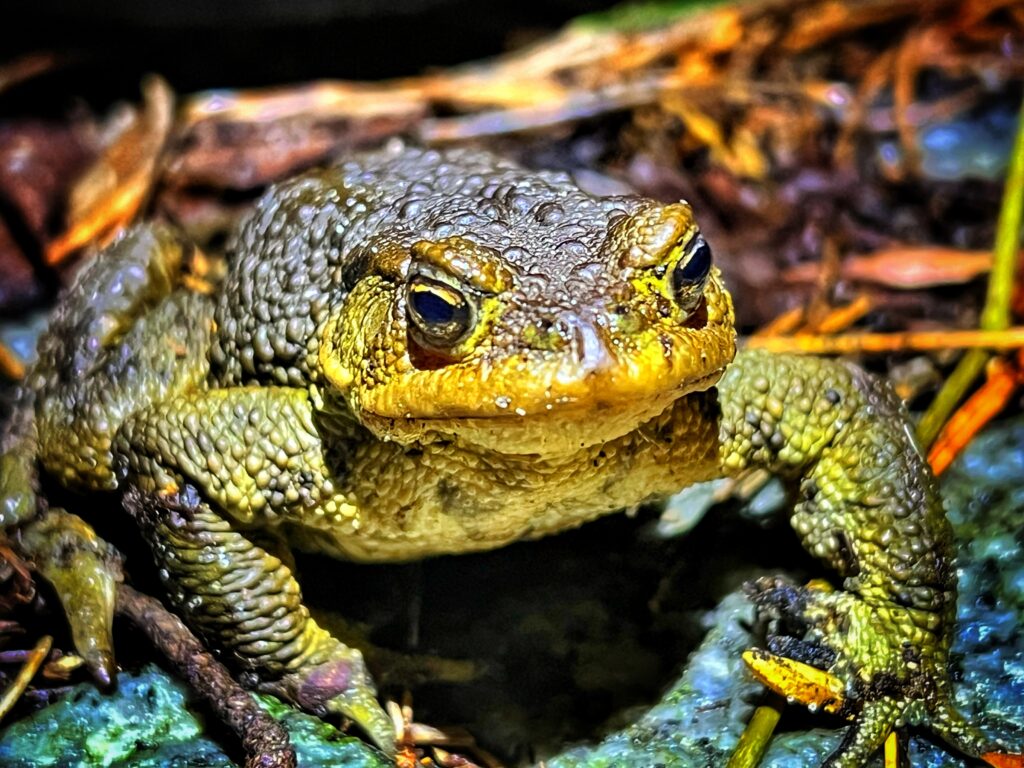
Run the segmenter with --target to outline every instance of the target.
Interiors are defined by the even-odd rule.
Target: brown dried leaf
[[[46,255],[47,263],[59,264],[67,255],[92,242],[108,239],[132,220],[148,198],[157,180],[158,162],[172,128],[174,95],[167,83],[160,78],[151,75],[143,83],[144,104],[141,112],[135,110],[97,160],[74,185],[69,199],[68,227],[65,233],[50,243]]]
[[[26,257],[20,245],[12,236],[4,221],[0,219],[0,284],[0,310],[8,312],[18,311],[27,307],[42,298],[44,291],[30,262]],[[15,356],[0,345],[0,372],[11,378],[20,378],[22,367]]]
[[[95,124],[87,120],[78,120],[70,124],[31,119],[5,121],[0,126],[0,193],[15,209],[32,235],[41,241],[46,234],[46,224],[63,200],[70,182],[95,155],[94,142]]]
[[[845,258],[840,267],[839,278],[846,280],[876,284],[891,288],[910,290],[965,283],[987,273],[991,269],[992,257],[988,251],[965,251],[939,246],[901,246],[878,251],[872,254]],[[822,266],[816,263],[805,263],[786,269],[782,275],[783,280],[790,283],[813,282],[817,280]]]

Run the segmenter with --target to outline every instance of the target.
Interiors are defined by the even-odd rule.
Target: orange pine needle
[[[935,351],[939,350],[981,348],[995,350],[1017,349],[1024,346],[1024,327],[1017,326],[1000,331],[960,330],[913,331],[895,333],[855,333],[833,336],[823,336],[803,333],[791,336],[751,336],[744,341],[748,349],[764,349],[775,353],[829,355],[899,352],[904,351]]]
[[[993,753],[982,754],[980,758],[994,768],[1024,768],[1024,755],[1019,754],[1001,753]]]
[[[945,471],[960,452],[991,419],[1003,410],[1024,379],[1024,374],[1019,366],[997,357],[989,364],[986,382],[956,411],[943,428],[929,452],[928,459],[934,473],[938,475]],[[1024,363],[1024,352],[1017,357]]]
[[[874,308],[874,301],[866,294],[860,294],[851,302],[845,306],[834,308],[820,320],[816,324],[815,331],[822,334],[835,334],[846,330]]]
[[[805,315],[805,308],[801,306],[789,310],[776,317],[759,330],[754,333],[752,338],[774,337],[793,333],[802,325]]]
[[[811,11],[796,15],[788,32],[781,44],[783,49],[796,52],[822,45],[839,35],[848,35],[862,27],[884,23],[918,11],[917,4],[912,0],[886,0],[877,2],[866,3],[854,8],[845,3],[830,1],[820,3]]]
[[[0,343],[0,374],[11,380],[17,381],[23,378],[25,373],[25,366],[4,344]]]
[[[52,265],[59,264],[70,254],[111,232],[115,232],[129,222],[141,204],[142,200],[149,188],[148,184],[140,184],[138,179],[132,179],[113,194],[88,211],[84,218],[76,222],[61,236],[51,242],[46,251],[46,261]]]

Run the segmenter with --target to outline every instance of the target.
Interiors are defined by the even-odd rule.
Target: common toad
[[[358,651],[340,643],[311,619],[291,570],[289,545],[362,561],[394,561],[487,549],[561,530],[704,480],[760,466],[795,480],[800,493],[790,521],[805,547],[839,574],[841,590],[763,582],[755,600],[805,632],[801,638],[843,683],[854,724],[826,766],[862,766],[897,724],[926,726],[961,751],[977,756],[994,748],[953,709],[947,665],[957,595],[950,534],[932,475],[920,455],[901,404],[885,384],[841,361],[735,351],[732,305],[690,207],[631,196],[599,198],[583,193],[566,174],[528,171],[484,152],[390,147],[298,178],[269,190],[236,238],[227,275],[210,296],[183,286],[189,250],[172,231],[156,225],[135,229],[84,268],[58,304],[25,388],[25,407],[8,428],[0,489],[7,528],[19,527],[18,543],[62,597],[78,648],[101,680],[114,673],[110,626],[118,571],[116,554],[77,516],[41,504],[33,488],[36,466],[70,489],[119,493],[149,543],[171,601],[194,629],[229,656],[248,682],[317,713],[344,712],[388,750],[394,737]]]

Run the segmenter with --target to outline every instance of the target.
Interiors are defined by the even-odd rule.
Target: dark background
[[[322,78],[375,79],[416,74],[427,68],[445,66],[493,55],[547,35],[578,15],[610,7],[615,0],[517,0],[507,3],[465,0],[223,0],[19,0],[5,5],[6,20],[0,26],[0,63],[31,51],[48,50],[68,55],[74,65],[66,68],[69,92],[88,97],[137,90],[140,72],[158,72],[180,93],[216,87],[240,88]]]

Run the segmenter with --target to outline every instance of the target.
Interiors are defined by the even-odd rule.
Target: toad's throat
[[[616,510],[666,496],[694,482],[715,477],[719,466],[719,410],[717,393],[712,389],[679,397],[654,417],[630,427],[622,436],[581,446],[567,430],[563,442],[558,444],[555,430],[547,429],[531,443],[519,443],[507,434],[494,451],[455,442],[450,438],[411,446],[378,443],[372,452],[377,461],[353,473],[353,493],[365,513],[357,533],[339,537],[333,532],[301,544],[311,548],[334,547],[340,556],[367,561],[401,561],[425,556],[487,550],[519,540],[559,532]],[[401,488],[402,493],[381,495],[376,490],[385,485]]]

